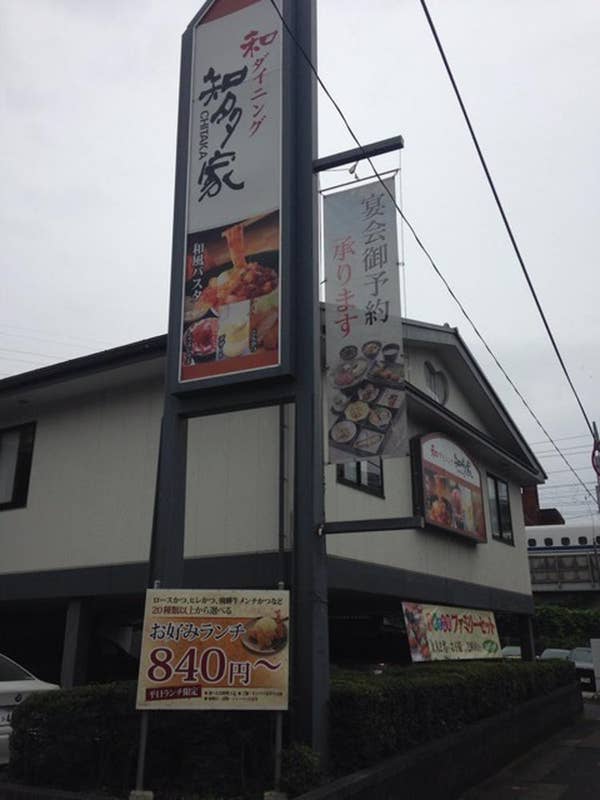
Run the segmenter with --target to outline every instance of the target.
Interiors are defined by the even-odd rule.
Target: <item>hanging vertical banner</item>
[[[327,397],[329,412],[329,463],[337,463],[375,457],[399,457],[407,454],[407,435],[404,362],[400,308],[399,264],[395,209],[392,199],[379,181],[324,196],[324,250],[326,301],[326,321]],[[394,179],[389,178],[383,182],[394,197]]]
[[[195,26],[193,46],[187,187],[186,248],[180,352],[180,383],[226,376],[276,367],[280,364],[281,293],[280,244],[281,175],[282,36],[281,23],[269,0],[216,0]]]

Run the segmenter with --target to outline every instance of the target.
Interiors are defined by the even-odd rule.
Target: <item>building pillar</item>
[[[533,631],[533,619],[532,615],[519,615],[519,632],[521,651],[522,660],[527,661],[535,661],[535,643]]]
[[[70,688],[85,683],[87,675],[87,668],[89,644],[91,631],[91,617],[89,607],[85,601],[78,599],[70,601],[67,608],[60,681],[62,688]]]

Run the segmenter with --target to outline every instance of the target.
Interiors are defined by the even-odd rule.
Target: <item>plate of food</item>
[[[341,392],[337,391],[333,395],[331,399],[331,408],[334,413],[339,414],[344,411],[349,402],[350,398]]]
[[[371,383],[367,382],[359,387],[357,392],[359,399],[371,404],[375,399],[379,393],[380,389],[375,386]]]
[[[385,382],[389,384],[399,384],[405,379],[404,364],[385,364],[377,364],[370,372],[370,378]]]
[[[375,432],[366,429],[362,429],[353,446],[355,450],[361,450],[370,454],[374,454],[377,453],[384,439],[384,434]]]
[[[284,649],[288,641],[288,633],[286,619],[281,619],[280,612],[276,612],[274,617],[266,616],[258,618],[252,622],[247,626],[246,631],[241,637],[241,641],[245,648],[251,652],[264,655],[277,653]]]
[[[368,415],[370,409],[368,403],[361,400],[357,400],[350,403],[345,410],[345,415],[351,422],[358,422],[365,419]]]
[[[355,424],[349,420],[342,420],[335,423],[330,430],[330,437],[334,443],[342,445],[350,443],[356,434],[357,429]]]
[[[392,411],[388,408],[376,406],[370,410],[368,417],[368,421],[370,425],[379,430],[385,430],[390,425],[392,418]]]
[[[368,361],[363,358],[357,358],[341,363],[333,370],[331,378],[335,387],[339,389],[347,389],[352,387],[361,381],[368,367]]]
[[[363,344],[361,350],[364,356],[370,359],[375,358],[379,353],[381,349],[381,342],[372,340],[373,341],[368,341]]]

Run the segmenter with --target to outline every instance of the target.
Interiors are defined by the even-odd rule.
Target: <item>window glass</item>
[[[508,543],[513,544],[513,536],[510,509],[509,489],[507,483],[489,474],[487,478],[489,509],[492,532],[492,536]]]
[[[351,462],[338,466],[337,475],[338,482],[349,485],[364,491],[383,497],[383,469],[381,459]]]
[[[492,535],[500,535],[500,524],[497,500],[496,492],[495,479],[489,476],[487,480],[488,486],[488,493],[490,517]]]
[[[547,536],[544,540],[544,542],[545,546],[549,547],[553,545],[553,539],[548,537]]]
[[[587,536],[580,536],[578,539],[578,543],[581,545],[586,545],[588,544],[588,540]]]
[[[600,544],[600,536],[596,536],[596,543],[599,544]]]
[[[8,681],[33,680],[33,676],[21,667],[0,654],[0,681]]]
[[[570,538],[568,537],[562,537],[561,540],[561,545],[566,546],[570,545]]]
[[[0,503],[8,503],[12,501],[15,480],[20,437],[18,428],[0,433]]]
[[[528,546],[531,547],[536,547],[536,540],[532,538],[531,538],[529,539],[528,540]]]
[[[19,426],[0,430],[0,510],[22,507],[26,505],[33,448],[35,422]]]

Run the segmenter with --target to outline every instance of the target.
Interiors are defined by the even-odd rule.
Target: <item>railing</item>
[[[548,585],[579,584],[583,587],[592,588],[600,585],[600,568],[598,556],[594,553],[586,553],[582,554],[529,554],[529,564],[533,588]]]

